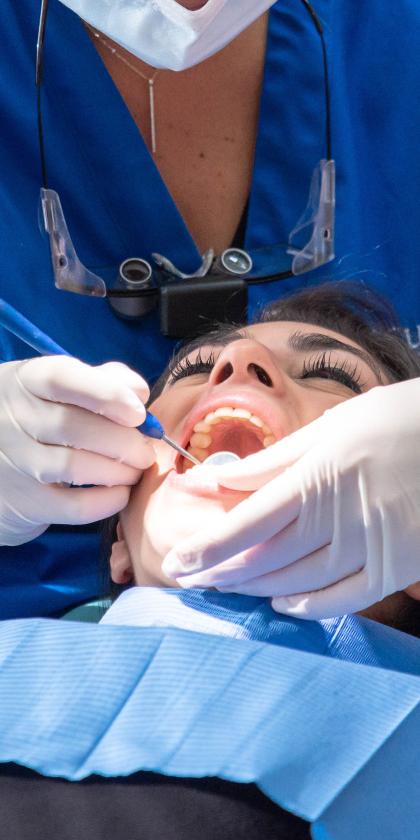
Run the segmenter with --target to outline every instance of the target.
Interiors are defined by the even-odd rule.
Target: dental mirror
[[[220,451],[212,454],[205,459],[202,463],[206,465],[213,465],[217,466],[225,464],[234,461],[241,460],[239,456],[235,453],[228,451]]]

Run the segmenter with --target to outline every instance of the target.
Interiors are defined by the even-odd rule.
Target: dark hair
[[[398,316],[390,303],[377,293],[365,285],[348,281],[326,283],[300,291],[292,295],[270,303],[261,310],[256,321],[295,321],[312,324],[333,330],[356,342],[377,361],[392,383],[420,376],[420,354],[409,347],[405,338]]]
[[[256,314],[251,323],[293,321],[310,324],[333,330],[357,343],[373,357],[392,383],[420,376],[420,355],[407,344],[400,321],[392,305],[376,292],[359,282],[339,281],[309,287],[265,305]],[[234,325],[221,324],[214,330],[189,342],[178,350],[151,390],[149,405],[159,396],[163,389],[173,364],[205,343],[216,345],[231,332],[245,326],[240,324]],[[110,518],[105,525],[105,549],[107,568],[111,546],[119,516]],[[108,587],[107,594],[114,598],[126,587],[112,583],[107,570]]]

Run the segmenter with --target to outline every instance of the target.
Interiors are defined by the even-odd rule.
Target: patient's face
[[[272,322],[254,325],[225,337],[223,345],[205,345],[189,354],[172,372],[161,394],[150,407],[169,436],[189,450],[201,461],[214,452],[222,450],[235,451],[241,458],[269,446],[307,424],[335,405],[386,381],[377,364],[359,345],[331,330],[294,322]],[[111,560],[112,577],[116,582],[125,583],[131,578],[139,585],[175,585],[163,575],[161,565],[164,557],[175,544],[203,528],[216,527],[218,521],[247,495],[206,483],[200,477],[200,469],[190,468],[189,463],[163,442],[156,441],[157,463],[145,472],[140,482],[133,490],[128,507],[121,515],[121,526],[132,570],[123,569],[121,554],[115,551]]]

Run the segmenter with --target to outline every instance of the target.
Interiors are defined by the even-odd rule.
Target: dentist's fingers
[[[166,557],[162,567],[165,574],[174,579],[182,575],[195,573],[211,567],[247,550],[251,547],[270,539],[278,532],[289,525],[300,513],[302,506],[302,493],[300,485],[300,471],[292,466],[286,473],[257,491],[253,495],[241,502],[219,521],[216,534],[214,527],[207,532],[201,532],[171,550]]]
[[[239,461],[233,461],[219,467],[212,467],[213,475],[221,486],[244,491],[252,491],[259,488],[292,465],[308,451],[317,442],[320,432],[321,417],[316,420],[270,446]]]
[[[215,586],[222,591],[233,591],[243,594],[270,596],[284,594],[293,594],[300,591],[306,591],[308,583],[304,576],[307,570],[318,556],[320,549],[331,541],[331,530],[326,521],[322,523],[322,530],[317,532],[312,519],[305,517],[304,524],[298,519],[293,521],[279,533],[262,543],[249,548],[212,567],[195,574],[176,578],[184,588],[195,586]],[[325,577],[327,559],[323,555],[315,565],[313,578],[316,582],[316,574]],[[284,584],[287,589],[277,591],[274,585],[281,586],[281,575],[285,575]],[[328,582],[339,579],[333,571],[333,577]],[[315,581],[310,587],[317,588]],[[276,491],[273,482],[273,494]]]
[[[136,373],[122,363],[111,362],[95,367],[86,364],[75,358],[63,356],[52,356],[33,359],[23,362],[16,375],[23,389],[44,400],[77,405],[95,413],[103,415],[116,422],[126,426],[140,425],[145,420],[146,410],[143,403],[147,401],[149,394],[147,383]]]
[[[268,597],[291,596],[330,587],[341,579],[347,578],[361,569],[363,563],[350,552],[345,556],[341,556],[339,565],[332,545],[327,545],[283,568],[279,568],[279,563],[275,561],[275,547],[271,561],[272,571],[247,580],[244,575],[241,581],[240,571],[235,582],[235,575],[223,575],[222,584],[214,583],[220,591],[228,591],[248,595]],[[267,546],[258,546],[251,559],[251,564],[247,567],[248,575],[252,570],[261,569],[261,560],[266,561]],[[199,578],[196,585],[202,585]]]
[[[131,488],[126,486],[114,486],[116,487],[70,488],[47,487],[45,498],[48,503],[48,511],[47,522],[54,524],[86,524],[104,519],[120,511],[127,505]]]
[[[221,591],[242,593],[249,583],[258,585],[259,578],[254,577],[256,568],[258,568],[261,579],[270,576],[263,571],[279,567],[279,558],[275,555],[275,560],[269,546],[276,539],[265,541],[264,546],[268,550],[261,553],[259,552],[260,546],[255,546],[246,551],[233,556],[223,562],[207,568],[197,573],[181,575],[176,578],[177,583],[184,589],[193,588],[208,588],[215,587]]]
[[[6,538],[3,544],[13,546],[37,537],[51,524],[76,524],[81,525],[102,520],[120,511],[127,505],[131,488],[126,486],[83,488],[67,488],[51,485],[41,487],[37,481],[26,477],[19,482],[19,475],[15,473],[13,477],[15,481],[15,490],[20,483],[20,499],[25,493],[25,511],[20,520],[25,523],[25,541],[15,531],[15,520],[16,514],[12,499],[3,499],[2,512],[2,524]],[[29,496],[30,505],[26,504]]]
[[[141,476],[141,470],[135,468],[95,453],[76,450],[68,447],[49,445],[45,446],[28,438],[25,442],[25,456],[23,464],[14,460],[14,453],[9,452],[7,457],[4,453],[0,453],[0,458],[23,477],[35,479],[40,485],[64,483],[78,485],[101,485],[109,487],[119,485],[135,485]]]
[[[73,405],[67,405],[56,403],[48,403],[47,410],[40,410],[39,399],[27,393],[16,406],[15,419],[24,433],[34,441],[50,445],[54,444],[98,454],[138,469],[147,469],[155,460],[155,453],[150,439],[143,435],[135,428],[120,425],[104,417]],[[8,453],[14,463],[27,472],[31,466],[25,453],[26,441],[24,445],[21,438],[14,440],[11,435]]]
[[[369,586],[368,576],[365,569],[327,588],[316,591],[307,592],[289,597],[274,597],[271,602],[273,609],[277,612],[304,619],[315,620],[335,617],[357,612],[370,606],[381,597],[379,593],[373,591]]]
[[[143,379],[124,365],[112,363],[93,368],[69,356],[43,357],[0,365],[1,394],[0,407],[0,475],[3,492],[0,502],[0,543],[4,545],[19,545],[37,537],[51,524],[70,523],[79,524],[99,520],[121,509],[127,502],[131,486],[138,481],[142,472],[156,459],[151,444],[133,427],[142,424],[146,412],[142,400],[147,399],[149,390]],[[99,486],[67,489],[62,484]]]
[[[328,513],[328,497],[326,506],[316,507],[308,495],[300,517],[268,541],[249,550],[235,560],[235,566],[231,560],[220,565],[220,584],[243,594],[271,596],[292,595],[296,593],[324,588],[354,573],[366,564],[367,554],[363,516],[355,509],[353,519],[346,532]],[[360,549],[354,551],[355,542]],[[219,587],[219,580],[215,585]]]

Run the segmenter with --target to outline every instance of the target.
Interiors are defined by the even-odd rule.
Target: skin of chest
[[[200,252],[212,247],[218,254],[230,245],[239,223],[250,191],[257,131],[260,98],[263,79],[268,17],[266,13],[220,52],[195,67],[179,72],[160,70],[154,82],[157,148],[153,159]],[[130,61],[130,68],[97,39],[92,39],[147,145],[151,149],[149,100],[147,78],[152,77],[155,70],[116,45],[117,52]],[[136,67],[146,78],[139,76],[131,67]]]

